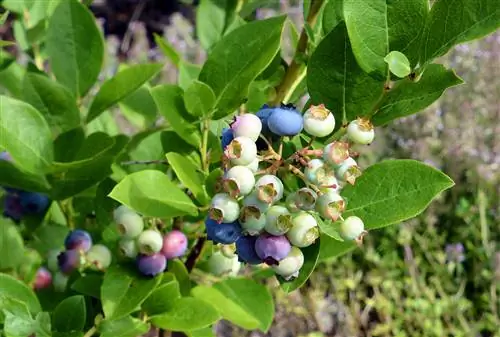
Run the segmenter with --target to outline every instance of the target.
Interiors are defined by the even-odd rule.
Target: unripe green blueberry
[[[287,237],[291,244],[300,248],[307,247],[311,245],[318,239],[319,235],[319,230],[317,222],[315,218],[310,214],[306,212],[300,212],[299,214],[294,216],[292,219],[293,226],[286,234]]]
[[[296,204],[298,205],[301,210],[313,210],[315,207],[316,201],[318,197],[317,193],[313,190],[309,188],[305,187],[298,190],[295,195],[296,200]]]
[[[225,193],[218,193],[212,198],[211,205],[209,212],[209,217],[214,220],[220,223],[230,223],[235,221],[239,218],[240,208],[238,202],[236,199]]]
[[[295,213],[301,211],[301,210],[298,204],[297,203],[296,192],[288,195],[285,201],[286,208],[290,211],[288,212]]]
[[[268,208],[269,210],[270,204],[265,202],[261,201],[258,197],[257,191],[254,190],[253,192],[245,197],[242,202],[244,207],[247,206],[253,206],[257,208],[263,213],[267,211]]]
[[[371,143],[374,139],[375,134],[373,124],[367,119],[359,118],[350,122],[347,128],[347,135],[349,139],[355,143],[360,144],[366,145]]]
[[[319,137],[325,137],[332,133],[335,127],[335,119],[332,113],[322,104],[317,106],[311,106],[305,113],[303,117],[304,119],[304,128],[306,132],[312,136]]]
[[[356,216],[348,216],[340,225],[340,233],[342,237],[346,240],[355,240],[361,237],[365,233],[363,220]]]
[[[281,180],[277,177],[273,175],[268,174],[259,178],[255,184],[255,188],[257,192],[257,196],[260,200],[269,204],[279,201],[283,196],[284,190],[284,186]]]
[[[110,265],[112,261],[112,257],[111,252],[107,246],[101,244],[97,244],[92,246],[86,254],[87,262],[93,269],[102,270],[100,271],[107,269]]]
[[[332,189],[328,189],[322,193],[319,197],[316,204],[316,210],[323,218],[328,219],[335,221],[338,219],[345,208],[345,201],[336,191]]]
[[[336,177],[335,171],[331,166],[325,165],[324,166],[318,169],[316,175],[318,183],[315,185],[321,188],[328,188],[336,190],[340,190],[340,185]]]
[[[262,130],[262,123],[259,117],[253,114],[247,113],[235,117],[235,121],[231,124],[231,128],[235,137],[245,137],[250,138],[253,142],[257,141]]]
[[[258,235],[263,229],[266,223],[266,218],[265,214],[260,211],[257,207],[253,206],[244,206],[241,210],[241,212],[239,221],[244,232],[250,235]]]
[[[298,277],[300,269],[301,269],[304,263],[304,256],[302,252],[298,247],[292,246],[290,253],[284,259],[280,261],[278,265],[273,265],[272,268],[277,274],[283,277],[287,281],[293,278]]]
[[[228,258],[219,251],[212,254],[208,261],[208,268],[210,273],[217,276],[237,276],[238,273],[241,267],[241,263],[238,260],[237,254],[233,258]]]
[[[236,254],[236,243],[231,243],[233,244],[224,244],[220,245],[220,251],[225,257],[229,258],[233,258]]]
[[[226,157],[230,160],[232,165],[248,165],[252,163],[257,157],[257,148],[255,142],[251,139],[247,137],[236,137],[231,142],[226,148],[225,153]]]
[[[361,170],[354,159],[350,157],[343,161],[337,169],[337,176],[343,181],[345,181],[353,185],[358,177],[362,174]]]
[[[137,240],[138,248],[140,253],[147,255],[151,255],[160,252],[163,245],[163,238],[161,234],[157,231],[153,230],[144,230],[139,236]]]
[[[122,237],[127,238],[136,238],[143,231],[144,227],[144,222],[141,216],[131,209],[124,205],[120,205],[113,213],[114,219],[118,227],[118,231]]]
[[[66,290],[69,279],[69,276],[64,274],[64,273],[58,271],[53,274],[53,278],[52,283],[56,292],[63,292]]]
[[[120,253],[124,256],[132,259],[136,258],[139,252],[138,250],[137,241],[134,239],[129,239],[123,238],[119,243],[119,247]]]
[[[243,166],[234,166],[226,172],[224,177],[223,184],[225,191],[234,197],[242,195],[242,196],[247,195],[252,191],[255,184],[255,178],[253,173],[251,169],[247,167]]]
[[[317,177],[317,173],[319,169],[323,168],[325,166],[325,162],[323,160],[319,159],[313,159],[308,162],[306,167],[304,171],[304,174],[307,180],[311,183],[317,185],[319,184]]]
[[[344,142],[335,141],[326,145],[323,151],[323,160],[330,165],[334,167],[338,166],[340,164],[349,157],[349,144]]]
[[[258,172],[259,168],[259,166],[260,160],[257,158],[249,164],[244,166],[248,168],[253,172],[251,173],[255,173]]]
[[[293,225],[292,222],[292,218],[289,211],[286,207],[278,205],[272,205],[266,213],[266,220],[264,229],[270,234],[277,236],[285,234]]]

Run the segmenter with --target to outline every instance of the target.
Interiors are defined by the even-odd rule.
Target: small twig
[[[130,47],[130,43],[132,36],[132,26],[135,21],[139,18],[143,11],[147,1],[146,0],[142,0],[136,7],[131,18],[127,27],[127,30],[122,41],[120,48],[121,53],[125,54],[129,48]]]
[[[206,241],[206,237],[202,237],[200,238],[199,238],[195,245],[191,250],[187,258],[185,263],[186,269],[190,272],[192,271],[202,251],[205,243]]]
[[[84,335],[83,337],[90,337],[94,335],[97,331],[96,327],[94,326],[88,330]]]
[[[120,163],[120,164],[125,166],[132,165],[142,165],[161,164],[168,164],[168,162],[166,159],[162,159],[160,160],[154,160],[136,161],[125,161]]]

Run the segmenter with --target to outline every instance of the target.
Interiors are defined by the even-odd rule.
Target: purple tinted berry
[[[37,271],[35,276],[35,280],[33,286],[36,290],[48,288],[51,285],[52,281],[52,276],[49,270],[48,270],[44,267],[40,267]]]
[[[267,135],[268,135],[270,131],[268,125],[268,120],[271,115],[273,112],[274,108],[271,108],[266,104],[262,106],[260,110],[256,112],[256,116],[261,120],[262,126],[262,134]]]
[[[253,114],[248,113],[240,115],[235,117],[233,123],[231,124],[231,128],[235,137],[247,137],[255,141],[258,139],[262,129],[262,123],[259,117]]]
[[[244,262],[250,264],[255,265],[259,264],[263,262],[261,258],[257,254],[255,248],[255,243],[258,237],[254,236],[241,236],[236,242],[236,253],[240,262]]]
[[[237,241],[237,240],[242,234],[242,230],[238,220],[230,223],[218,223],[217,221],[207,218],[205,222],[207,234],[208,239],[216,243],[225,244],[231,244]]]
[[[233,132],[231,128],[224,128],[222,131],[221,141],[222,149],[224,150],[231,142],[234,138],[234,136]]]
[[[45,195],[39,193],[31,192],[21,192],[19,195],[22,207],[25,213],[30,214],[38,214],[44,212],[48,207],[50,202],[49,198]]]
[[[259,236],[255,244],[255,249],[258,256],[266,263],[270,265],[275,265],[289,254],[291,249],[291,245],[286,236],[274,236],[266,233]]]
[[[7,151],[3,151],[1,152],[0,153],[0,160],[9,161],[9,162],[12,161],[12,157],[11,156]]]
[[[63,252],[59,254],[57,258],[60,271],[65,274],[69,274],[80,267],[82,263],[82,256],[79,250],[74,249],[72,250],[68,250]]]
[[[12,219],[13,221],[18,222],[20,221],[23,215],[23,208],[21,204],[20,198],[17,195],[13,194],[7,194],[4,200],[4,209],[3,214],[4,216]]]
[[[298,134],[302,131],[303,127],[303,118],[301,114],[296,110],[292,108],[282,107],[278,108],[275,108],[271,115],[270,115],[268,119],[267,124],[271,132],[279,136],[294,136]]]
[[[160,253],[157,253],[152,255],[139,255],[137,259],[137,266],[139,270],[143,275],[148,276],[154,276],[164,271],[167,265],[167,261],[164,255]]]
[[[174,230],[163,237],[163,245],[161,251],[166,258],[170,259],[178,257],[183,256],[187,250],[188,242],[186,235],[182,232],[178,230]]]
[[[65,240],[65,245],[66,249],[71,250],[75,249],[76,250],[80,250],[85,252],[89,250],[92,245],[92,239],[89,233],[84,230],[78,229],[74,230],[68,234]]]

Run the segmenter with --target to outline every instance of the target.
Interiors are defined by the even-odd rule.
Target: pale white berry
[[[319,137],[325,137],[332,133],[335,127],[335,119],[332,113],[322,104],[317,106],[311,106],[305,113],[303,117],[304,119],[304,128],[306,132],[312,136]]]
[[[349,139],[355,143],[360,144],[366,145],[371,143],[374,139],[375,134],[373,124],[369,120],[361,118],[356,119],[350,122],[347,128],[347,135]]]

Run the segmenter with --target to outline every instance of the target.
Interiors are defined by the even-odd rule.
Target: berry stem
[[[301,32],[293,60],[287,70],[283,80],[276,89],[276,96],[272,103],[272,104],[276,105],[282,102],[285,98],[289,98],[291,93],[298,85],[305,75],[306,66],[299,60],[301,56],[305,54],[308,46],[308,37],[306,29],[304,27]],[[324,0],[319,0],[315,1],[311,1],[311,6],[306,21],[307,24],[312,27],[314,26],[320,10],[323,6]]]
[[[202,142],[200,150],[203,168],[204,172],[208,174],[209,168],[209,159],[207,155],[208,153],[208,145],[209,125],[209,120],[204,120],[202,124],[202,130],[203,134],[202,138]]]
[[[96,327],[94,326],[88,330],[84,335],[83,337],[90,337],[94,335],[97,331]]]

